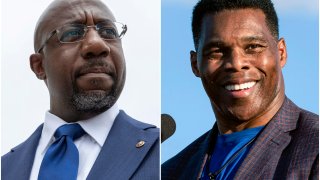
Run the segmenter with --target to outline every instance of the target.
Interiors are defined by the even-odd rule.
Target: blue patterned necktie
[[[78,150],[73,141],[78,138],[85,134],[85,132],[79,124],[65,124],[58,128],[55,133],[54,136],[56,139],[54,143],[49,147],[42,161],[38,177],[38,180],[76,180],[78,171],[79,159],[79,154]]]

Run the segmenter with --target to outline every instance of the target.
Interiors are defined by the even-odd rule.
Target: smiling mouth
[[[224,88],[230,91],[239,91],[248,89],[254,86],[256,83],[255,81],[250,81],[252,82],[241,83],[243,84],[238,84],[226,85]]]

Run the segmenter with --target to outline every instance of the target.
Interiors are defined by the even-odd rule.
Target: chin
[[[107,110],[114,105],[117,99],[116,90],[112,89],[111,91],[107,92],[100,90],[89,91],[83,92],[74,93],[72,97],[71,102],[72,105],[76,111],[81,112],[87,113],[89,112],[98,113]]]
[[[227,108],[227,111],[226,109],[225,113],[227,116],[227,117],[236,121],[242,121],[240,122],[247,121],[248,121],[254,118],[258,113],[258,109],[257,109],[253,107],[241,106],[243,107],[237,107]]]

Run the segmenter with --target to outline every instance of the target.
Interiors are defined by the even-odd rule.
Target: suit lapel
[[[258,137],[242,164],[239,168],[235,176],[235,179],[258,179],[262,177],[267,179],[270,178],[272,179],[274,173],[279,159],[283,151],[288,145],[290,143],[291,139],[289,132],[295,129],[296,125],[297,117],[299,113],[299,109],[288,99],[286,99],[282,107],[278,112],[266,126],[265,128]]]
[[[101,150],[88,176],[87,180],[112,179],[129,179],[134,173],[150,149],[158,139],[159,135],[158,133],[143,130],[154,126],[149,125],[141,124],[134,121],[122,111],[120,111]],[[146,143],[140,147],[135,147],[139,141],[143,141]]]
[[[7,176],[5,177],[2,176],[3,179],[29,179],[31,171],[33,164],[35,153],[38,145],[42,130],[43,126],[44,125],[40,125],[32,135],[23,143],[13,149],[7,154],[3,157],[2,162],[2,167],[4,167],[9,170],[2,169],[2,172],[6,171],[5,175]],[[6,162],[6,161],[10,161],[11,162]]]
[[[182,177],[178,178],[181,179],[199,179],[199,177],[200,177],[208,157],[213,147],[210,146],[215,143],[216,137],[218,134],[218,129],[217,124],[215,124],[212,129],[207,135],[203,142],[202,142],[198,145],[192,147],[196,148],[193,151],[192,157],[193,158],[189,159],[188,163],[185,168],[186,169],[188,170],[188,173],[184,173]]]
[[[178,179],[197,179],[197,178],[202,171],[204,163],[205,163],[207,158],[207,154],[206,153],[208,148],[209,142],[208,144],[209,135],[202,144],[198,147],[196,148],[199,148],[198,151],[195,151],[195,154],[193,154],[185,169],[187,169],[188,172],[186,173],[181,177]]]

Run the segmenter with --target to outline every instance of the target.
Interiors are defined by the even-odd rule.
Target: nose
[[[83,42],[82,40],[81,54],[85,59],[102,56],[104,57],[108,56],[110,52],[110,48],[107,42],[101,38],[97,31],[95,29],[91,28],[89,28],[85,36]]]
[[[227,71],[238,72],[244,70],[248,70],[250,66],[249,67],[249,62],[248,57],[247,57],[242,53],[236,50],[232,50],[234,51],[230,52],[229,57],[226,58],[225,63],[225,70]]]

